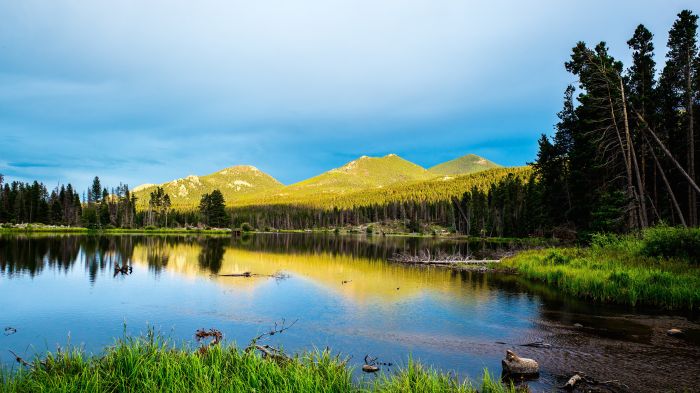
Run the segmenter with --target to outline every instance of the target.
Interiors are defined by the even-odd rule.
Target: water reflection
[[[469,254],[486,259],[522,246],[518,243],[465,242],[428,238],[376,237],[294,234],[268,234],[237,239],[224,236],[0,236],[0,323],[18,328],[17,333],[3,338],[2,348],[36,348],[38,353],[65,341],[67,334],[95,352],[120,335],[125,320],[138,331],[151,322],[187,340],[198,327],[218,327],[232,340],[246,341],[280,318],[299,319],[299,324],[279,339],[291,351],[328,346],[361,360],[368,352],[399,364],[410,354],[443,370],[453,370],[464,376],[477,374],[485,366],[498,373],[505,348],[515,348],[520,355],[540,360],[543,370],[542,377],[531,385],[539,391],[563,384],[562,378],[578,369],[601,379],[619,379],[639,391],[654,391],[670,386],[693,387],[698,372],[687,366],[700,357],[699,326],[691,317],[667,315],[649,315],[643,310],[593,306],[564,297],[547,287],[510,276],[401,265],[385,261],[395,253],[436,252]],[[663,333],[672,325],[690,332],[683,340],[671,338]],[[539,340],[553,344],[550,348],[533,348],[518,345]],[[250,278],[221,276],[245,271],[264,275]],[[285,271],[291,278],[279,281],[263,276]],[[112,275],[115,267],[133,267],[128,275]],[[7,351],[0,351],[0,361],[11,361]]]
[[[459,253],[480,258],[488,258],[522,246],[517,242],[498,243],[437,240],[431,238],[338,236],[330,235],[297,235],[279,234],[275,235],[251,235],[240,238],[216,236],[50,236],[36,235],[0,236],[0,274],[11,276],[21,274],[38,275],[46,268],[67,271],[74,263],[82,263],[88,273],[88,279],[92,282],[96,281],[98,272],[118,266],[126,266],[145,261],[150,271],[157,275],[167,268],[172,256],[190,261],[197,260],[199,270],[203,273],[218,274],[224,265],[231,265],[233,260],[246,261],[252,269],[262,269],[269,273],[269,267],[251,255],[261,252],[269,254],[268,260],[279,260],[273,255],[317,255],[317,261],[338,258],[343,262],[358,259],[373,261],[383,261],[398,253],[415,253],[422,250],[428,250],[432,253],[444,252],[450,254]],[[278,268],[290,268],[293,264],[278,263]],[[235,255],[228,255],[226,262],[224,256],[233,249]],[[189,258],[193,251],[199,255],[194,259]],[[297,264],[305,258],[293,258]],[[139,256],[134,262],[134,254]]]

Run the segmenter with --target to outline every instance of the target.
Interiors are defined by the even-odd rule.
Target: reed
[[[325,351],[313,351],[295,356],[290,361],[282,362],[266,359],[257,354],[246,352],[233,345],[213,346],[202,352],[172,345],[168,340],[150,334],[142,337],[120,339],[98,356],[88,356],[82,351],[74,349],[46,355],[14,370],[4,368],[0,374],[0,391],[9,392],[242,392],[477,392],[469,382],[460,382],[451,375],[427,368],[411,360],[405,368],[394,373],[382,374],[376,378],[353,380],[353,369],[347,366],[344,360]],[[498,393],[514,392],[514,388],[505,386],[485,372],[480,391]]]
[[[541,281],[568,294],[596,302],[651,306],[668,309],[697,309],[700,305],[700,267],[694,259],[653,255],[649,254],[650,242],[657,248],[660,236],[658,230],[651,230],[639,236],[625,236],[603,235],[594,236],[591,247],[552,248],[524,251],[503,261],[503,265],[514,269],[522,276],[528,279]],[[664,239],[670,243],[674,243],[668,230],[662,228]],[[677,235],[687,239],[687,230],[673,230]],[[688,255],[681,248],[676,255]]]

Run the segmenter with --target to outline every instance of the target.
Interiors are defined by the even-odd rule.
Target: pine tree
[[[662,109],[667,140],[669,148],[680,162],[684,162],[686,171],[692,180],[697,183],[695,172],[696,131],[694,127],[694,107],[697,101],[697,97],[693,84],[696,78],[697,67],[695,67],[698,53],[696,33],[698,16],[687,10],[678,13],[678,18],[669,32],[667,59],[660,81],[659,91],[663,102]],[[683,182],[675,170],[672,175],[674,183],[683,183],[688,184],[685,191],[687,199],[680,198],[680,202],[685,204],[684,208],[688,224],[694,226],[698,224],[697,211],[697,195],[688,182]],[[682,195],[681,190],[676,193]]]

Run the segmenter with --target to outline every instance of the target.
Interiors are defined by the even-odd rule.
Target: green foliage
[[[249,223],[245,222],[241,224],[241,230],[245,232],[250,232],[254,230],[254,229]]]
[[[643,255],[655,257],[674,258],[678,258],[686,260],[693,264],[700,264],[700,228],[655,227],[647,229],[643,233],[643,246],[641,251]]]
[[[227,227],[230,222],[229,217],[225,209],[225,202],[223,194],[217,189],[215,189],[209,194],[204,194],[201,199],[199,207],[203,222],[207,225],[220,228]]]
[[[469,154],[464,156],[436,165],[428,169],[428,171],[437,175],[449,176],[470,174],[490,169],[502,167],[500,165],[474,154]]]
[[[655,228],[647,231],[642,239],[631,236],[601,235],[592,235],[592,245],[588,248],[567,248],[524,251],[503,261],[504,266],[515,268],[521,277],[542,281],[570,295],[599,302],[655,306],[670,309],[697,309],[700,305],[700,266],[689,264],[684,260],[678,259],[678,250],[686,250],[686,253],[697,252],[700,230],[680,230],[673,228]],[[658,255],[667,250],[674,254],[670,260],[650,255]]]
[[[21,369],[14,373],[4,368],[0,374],[0,390],[9,393],[46,391],[67,392],[183,392],[306,392],[343,393],[378,392],[394,393],[404,392],[429,393],[438,392],[477,393],[469,382],[460,383],[453,376],[428,369],[410,359],[406,368],[390,374],[383,374],[369,383],[353,383],[352,370],[346,366],[344,360],[325,351],[317,351],[301,354],[286,363],[265,359],[253,352],[246,352],[234,346],[214,346],[203,352],[174,347],[169,341],[151,333],[144,337],[122,339],[106,349],[102,356],[89,356],[79,350],[71,349],[47,355],[44,359],[35,358],[30,367]],[[481,392],[501,393],[516,392],[512,387],[506,387],[485,371]]]

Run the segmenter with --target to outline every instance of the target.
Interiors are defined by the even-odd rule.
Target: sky
[[[204,175],[236,164],[254,165],[287,185],[310,177],[364,155],[379,156],[393,153],[426,167],[472,152],[504,165],[517,166],[534,160],[538,135],[552,132],[566,86],[575,81],[562,66],[576,42],[607,42],[613,55],[628,64],[630,56],[626,42],[640,22],[654,32],[658,63],[663,62],[668,31],[680,9],[700,10],[695,0],[489,1],[423,0],[297,0],[293,1],[181,0],[0,0],[0,172],[9,180],[41,180],[49,186],[70,182],[83,190],[97,174],[106,185],[160,183],[192,174]]]

